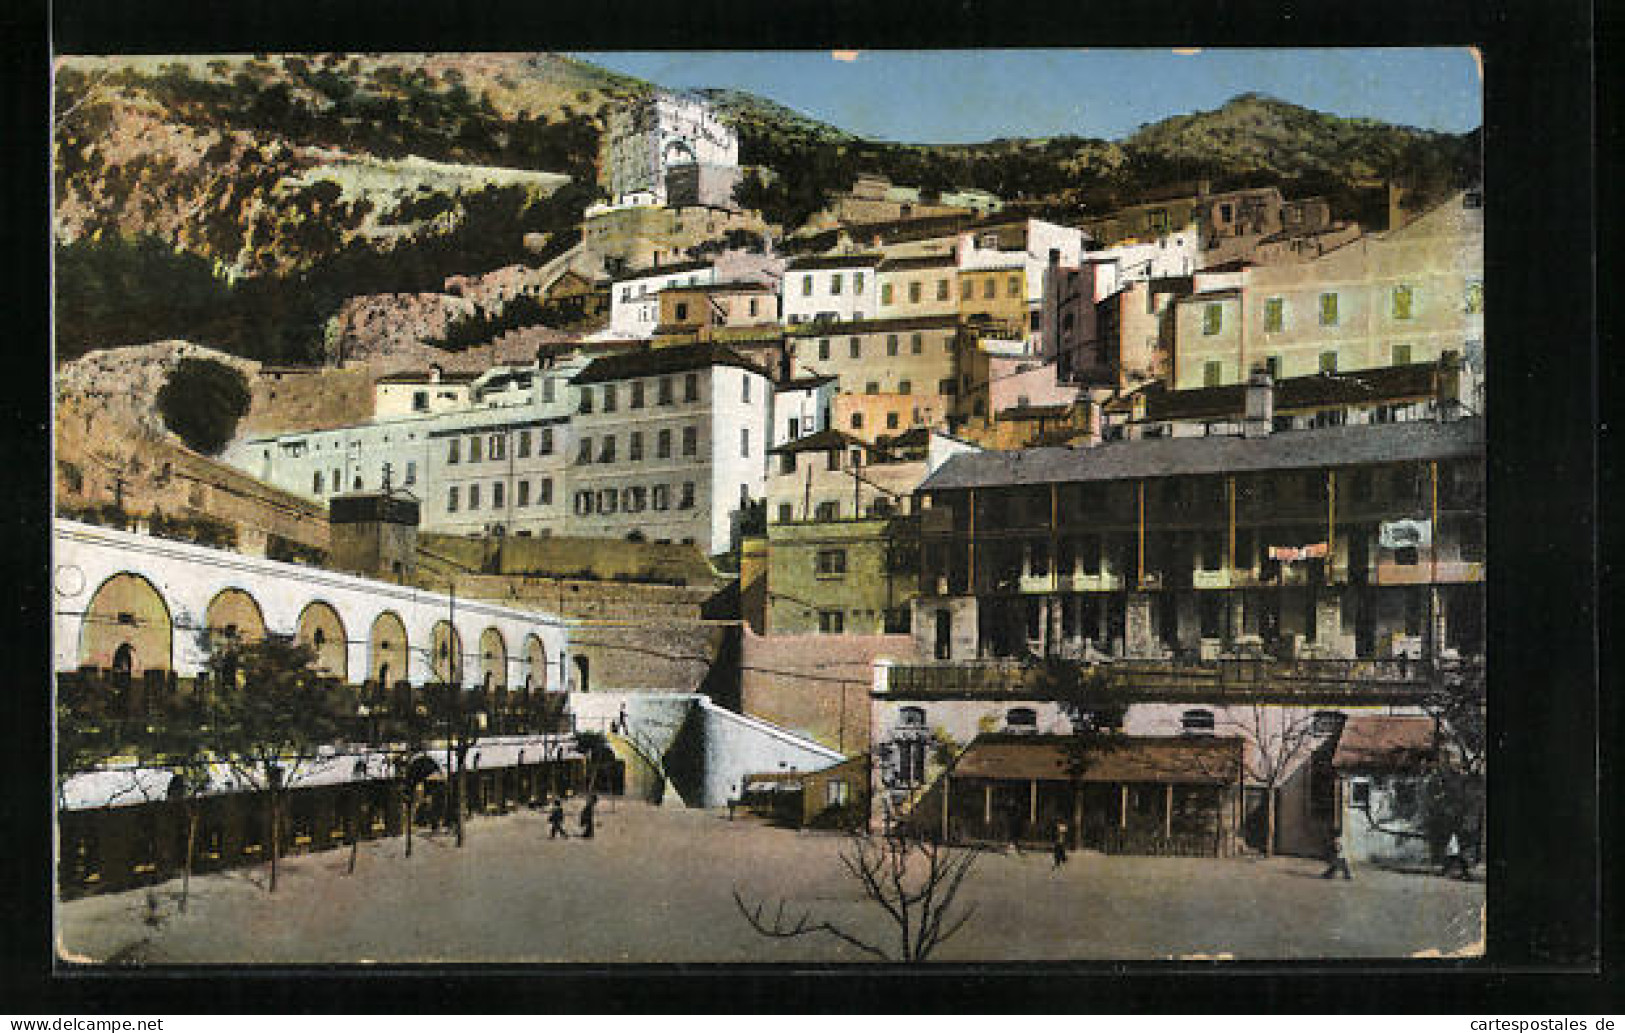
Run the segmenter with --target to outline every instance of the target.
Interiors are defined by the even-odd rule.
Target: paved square
[[[158,918],[150,922],[147,890],[80,899],[61,907],[59,943],[67,959],[186,963],[489,962],[789,962],[870,960],[862,953],[827,936],[781,941],[755,935],[735,909],[731,889],[751,898],[788,899],[787,914],[809,909],[886,944],[892,932],[837,864],[843,837],[774,828],[720,814],[603,800],[597,839],[548,842],[540,811],[469,821],[467,846],[458,850],[447,835],[418,836],[409,861],[401,838],[362,844],[355,875],[346,875],[348,850],[289,858],[275,896],[263,891],[264,866],[193,878],[189,911],[177,914],[178,879],[156,887]],[[1320,862],[1298,858],[1238,859],[1114,857],[1082,852],[1057,872],[1046,853],[981,856],[961,896],[977,910],[964,932],[938,950],[935,960],[1096,960],[1226,956],[1238,959],[1400,957],[1418,953],[1475,953],[1481,949],[1484,884],[1362,868],[1353,882],[1319,880]]]

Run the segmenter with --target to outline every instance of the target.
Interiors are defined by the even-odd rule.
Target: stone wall
[[[742,649],[742,711],[750,714],[852,756],[869,748],[869,713],[874,661],[882,657],[909,663],[920,659],[911,637],[904,635],[827,635],[759,636],[745,630]]]
[[[238,436],[340,428],[369,419],[374,409],[374,371],[364,367],[330,368],[302,368],[262,367],[250,380],[252,395],[251,408],[238,427]]]

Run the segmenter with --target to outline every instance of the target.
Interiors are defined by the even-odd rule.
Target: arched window
[[[1212,734],[1215,727],[1215,719],[1212,711],[1204,709],[1185,710],[1182,716],[1182,731],[1186,734]]]

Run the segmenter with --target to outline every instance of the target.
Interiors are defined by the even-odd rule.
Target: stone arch
[[[505,689],[508,683],[507,672],[507,651],[505,641],[500,631],[495,626],[486,628],[480,636],[480,645],[481,685],[493,689]]]
[[[213,642],[223,639],[234,639],[241,642],[263,641],[267,631],[262,609],[256,599],[245,590],[233,587],[221,590],[210,602],[205,613],[205,625]]]
[[[455,627],[443,619],[434,625],[431,632],[431,669],[435,681],[444,684],[463,685],[463,648],[461,638]]]
[[[127,663],[132,676],[147,670],[169,671],[172,667],[173,623],[167,603],[150,581],[138,574],[123,572],[110,576],[96,589],[84,614],[80,638],[79,661],[81,666],[112,669],[116,657],[121,667]]]
[[[348,679],[348,643],[345,627],[337,611],[325,601],[315,600],[305,606],[298,617],[297,636],[299,642],[312,649],[315,655],[315,666],[321,673],[341,679]]]
[[[378,614],[373,623],[369,634],[368,665],[367,677],[386,686],[409,679],[409,642],[406,628],[400,616],[393,611],[386,610]]]
[[[547,656],[545,647],[539,637],[531,633],[526,639],[524,647],[525,681],[526,688],[531,691],[545,691],[548,684]]]

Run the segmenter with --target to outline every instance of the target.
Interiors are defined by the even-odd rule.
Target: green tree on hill
[[[207,455],[217,454],[232,437],[241,418],[248,410],[251,399],[249,387],[240,371],[214,360],[188,358],[180,360],[157,395],[157,405],[167,427],[179,436],[190,448]]]

